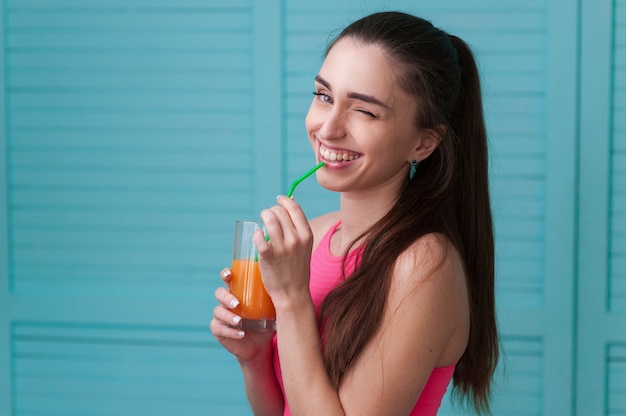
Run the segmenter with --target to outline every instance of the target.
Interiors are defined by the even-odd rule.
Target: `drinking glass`
[[[236,296],[240,303],[234,310],[242,319],[237,326],[244,330],[266,331],[275,330],[276,326],[275,321],[276,316],[274,306],[266,291],[262,280],[258,262],[258,253],[252,239],[256,230],[263,229],[262,224],[252,221],[237,220],[235,224],[235,229],[232,266],[232,278],[230,288],[231,293]]]

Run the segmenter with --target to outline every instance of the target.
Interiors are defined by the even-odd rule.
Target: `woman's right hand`
[[[229,291],[231,280],[232,272],[230,268],[226,268],[221,271],[220,276],[227,287],[221,287],[216,290],[215,294],[218,304],[214,309],[213,314],[213,318],[210,324],[210,328],[213,335],[227,351],[234,355],[241,362],[251,362],[257,359],[267,359],[269,353],[274,332],[272,331],[263,332],[253,331],[244,331],[236,327],[239,323],[241,319],[234,311],[240,301]]]

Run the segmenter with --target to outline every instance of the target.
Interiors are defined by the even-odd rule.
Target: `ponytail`
[[[360,266],[325,298],[321,310],[321,326],[326,368],[333,385],[338,388],[343,377],[378,328],[387,300],[393,266],[399,256],[416,240],[430,233],[444,235],[460,254],[465,267],[470,307],[470,332],[467,348],[457,364],[453,378],[455,390],[479,412],[489,412],[490,383],[498,360],[498,343],[495,312],[494,277],[494,237],[489,195],[487,141],[483,113],[479,75],[471,50],[461,39],[447,34],[424,19],[398,12],[385,12],[370,15],[351,24],[330,44],[329,51],[339,39],[350,37],[366,43],[381,46],[398,70],[400,86],[417,101],[419,109],[416,119],[417,127],[438,129],[444,134],[441,143],[429,157],[422,161],[413,180],[406,182],[397,201],[388,213],[356,240],[365,239]]]
[[[495,313],[494,264],[494,241],[488,182],[488,146],[482,105],[480,79],[475,60],[469,46],[458,37],[451,35],[450,39],[457,52],[461,75],[460,90],[452,116],[451,123],[454,133],[458,137],[457,162],[458,170],[455,183],[457,224],[460,228],[460,246],[458,247],[465,262],[470,304],[470,332],[468,346],[463,356],[457,365],[454,375],[455,386],[461,393],[472,397],[474,406],[477,411],[489,411],[488,398],[490,394],[491,379],[498,361],[499,351]]]

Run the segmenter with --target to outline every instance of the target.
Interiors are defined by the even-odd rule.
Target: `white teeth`
[[[325,159],[332,162],[339,161],[348,162],[346,161],[351,161],[358,158],[359,156],[354,154],[344,153],[340,153],[332,152],[325,148],[321,147],[320,152],[321,156]]]

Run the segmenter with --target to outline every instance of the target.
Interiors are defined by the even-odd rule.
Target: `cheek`
[[[308,139],[311,145],[315,150],[316,146],[316,141],[314,136],[315,132],[319,130],[323,124],[323,120],[324,120],[322,112],[315,108],[314,102],[310,107],[305,119],[305,127]]]
[[[319,124],[319,115],[317,111],[315,109],[313,103],[312,103],[305,118],[305,126],[307,133],[311,133],[314,130],[318,128]]]

